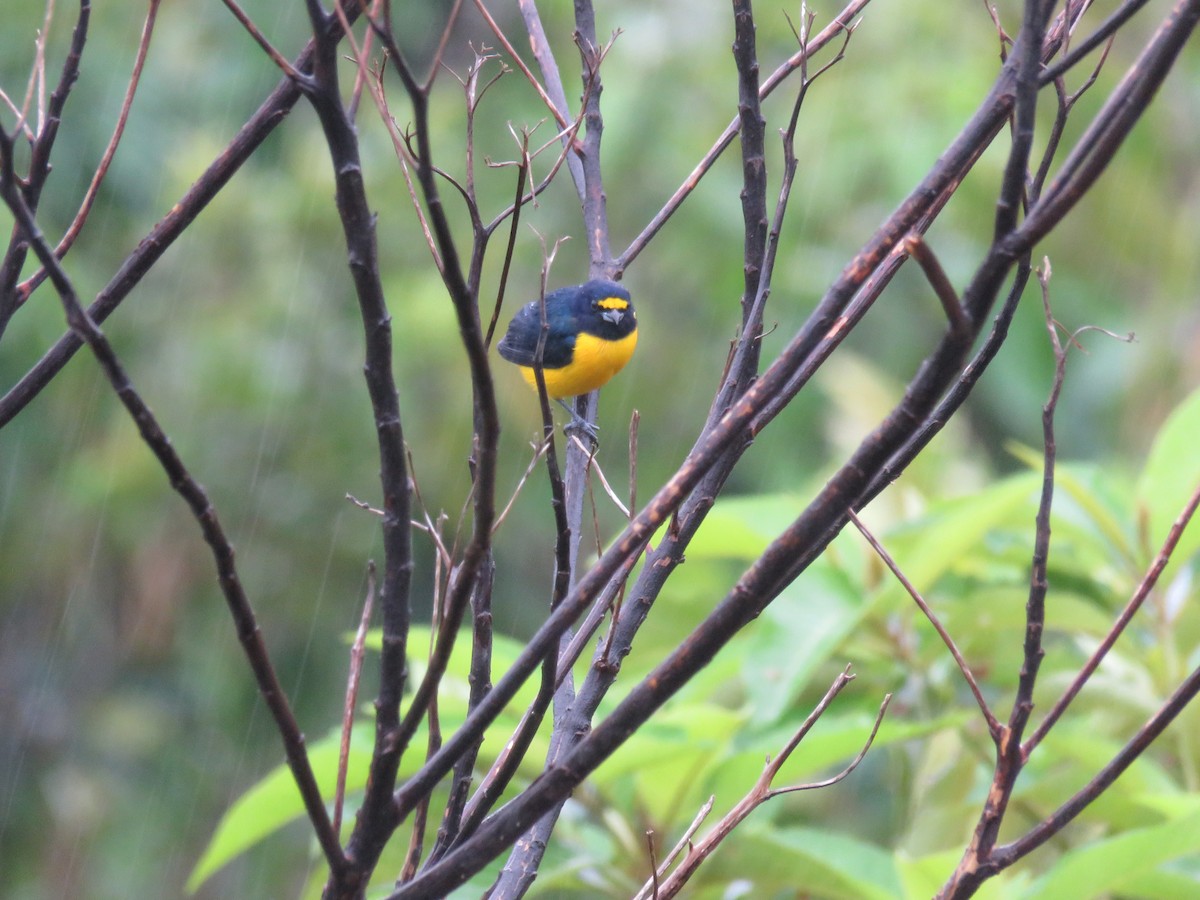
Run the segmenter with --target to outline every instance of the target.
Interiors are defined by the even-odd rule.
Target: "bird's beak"
[[[625,311],[613,309],[604,311],[600,316],[615,325],[619,324],[623,317]]]

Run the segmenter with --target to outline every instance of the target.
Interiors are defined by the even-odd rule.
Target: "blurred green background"
[[[0,896],[177,896],[224,810],[282,759],[278,739],[252,685],[198,531],[87,354],[83,352],[0,436]],[[339,721],[347,657],[344,634],[358,621],[367,560],[380,554],[376,520],[344,499],[378,500],[374,431],[361,376],[362,341],[320,129],[303,102],[104,325],[135,383],[214,502],[237,549],[241,575],[302,726],[315,739]],[[1191,47],[1101,184],[1037,252],[1052,258],[1054,315],[1069,329],[1088,324],[1138,336],[1132,345],[1091,334],[1072,358],[1058,422],[1060,456],[1087,464],[1136,544],[1136,509],[1125,501],[1161,422],[1199,382],[1200,59]],[[840,63],[811,89],[796,144],[800,165],[772,292],[763,358],[772,359],[853,253],[923,175],[980,101],[998,67],[998,41],[982,4],[875,0]],[[638,497],[646,498],[680,463],[701,425],[736,325],[742,277],[739,159],[736,144],[626,274],[642,324],[639,354],[601,397],[602,464],[620,492],[628,479],[624,432],[634,408],[641,412]],[[275,68],[219,4],[164,4],[124,141],[67,267],[81,295],[89,298],[221,149],[279,79]],[[619,30],[604,72],[604,162],[613,248],[624,249],[736,113],[731,14],[724,4],[612,2],[598,10],[601,35]],[[364,101],[360,132],[393,321],[404,427],[424,505],[455,528],[468,488],[469,383],[452,312],[422,239],[393,152],[373,110]],[[899,397],[943,315],[927,283],[911,267],[904,269],[837,359],[758,440],[732,479],[730,492],[797,511],[810,491]],[[1038,297],[1030,290],[1005,347],[954,427],[877,507],[874,521],[885,532],[943,502],[1024,468],[1009,443],[1037,446],[1052,364]],[[135,3],[97,6],[79,79],[67,107],[39,220],[52,239],[68,224],[108,139],[124,92],[144,11]],[[544,476],[538,470],[497,541],[496,628],[519,639],[545,614],[554,544]],[[475,121],[478,189],[486,220],[510,202],[514,169],[484,166],[516,158],[510,125],[549,141],[552,125],[522,76],[509,73],[490,89]],[[536,296],[543,241],[567,237],[551,272],[551,287],[584,279],[587,261],[575,195],[564,173],[522,220],[506,307]],[[928,237],[955,285],[965,284],[987,243],[1005,139],[979,163]],[[292,897],[309,879],[311,844],[300,823],[225,868],[201,889],[201,896]],[[925,746],[871,757],[846,808],[871,824],[859,836],[890,847],[901,843],[895,784],[911,787],[931,763]],[[745,563],[737,555],[682,570],[649,629],[642,668],[723,594]],[[62,307],[44,287],[13,320],[0,347],[0,389],[8,390],[63,332]],[[914,661],[870,639],[896,629],[898,603],[875,608],[873,626],[837,634],[835,668],[854,658],[887,691],[912,683]],[[495,370],[502,416],[501,495],[517,485],[538,427],[536,404],[515,371]],[[6,8],[0,29],[0,87],[18,103],[24,95],[41,8]],[[452,72],[441,72],[433,108],[436,163],[461,179],[465,102]],[[1122,32],[1095,87],[1079,101],[1066,136],[1073,141],[1134,57],[1164,2]],[[274,44],[291,57],[305,40],[303,4],[243,4]],[[396,7],[406,49],[424,66],[444,13],[415,2]],[[758,39],[764,74],[796,48],[783,11],[760,6]],[[579,84],[567,4],[542,9],[573,103]],[[474,46],[496,45],[471,9],[451,41],[447,64],[461,74]],[[766,103],[774,177],[792,92],[784,87]],[[416,602],[427,611],[434,569],[428,541],[417,539]],[[49,76],[53,82],[70,32],[69,9],[62,3],[50,33]],[[503,240],[496,240],[485,269],[483,307],[493,303]],[[465,248],[469,234],[454,189],[443,187]],[[525,53],[514,8],[495,11]],[[1009,32],[1017,31],[1019,3],[996,4]],[[399,86],[388,81],[397,121],[408,121]],[[821,828],[823,809],[803,806],[790,812]],[[758,761],[781,742],[765,738],[744,753]],[[717,665],[711,697],[737,680]],[[757,627],[763,635],[788,633],[769,615]],[[620,518],[602,507],[602,529],[612,535]],[[1019,574],[1023,544],[1002,555]],[[837,7],[814,3],[820,29]],[[756,710],[752,691],[727,705]],[[534,163],[539,177],[548,172],[552,150]],[[825,669],[805,690],[822,693]]]

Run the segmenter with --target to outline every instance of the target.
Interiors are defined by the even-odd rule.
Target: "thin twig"
[[[1200,667],[1193,670],[1168,699],[1100,772],[1060,807],[1033,827],[1024,835],[1010,844],[997,847],[982,872],[986,878],[1013,864],[1058,834],[1109,787],[1132,765],[1194,699],[1200,691]]]
[[[616,272],[622,272],[636,258],[694,190],[737,135],[740,125],[736,116],[725,129],[702,159],[642,231],[615,260]],[[804,65],[811,54],[817,52],[848,28],[871,0],[851,0],[843,9],[822,31],[808,41],[806,46],[792,56],[763,81],[759,91],[760,100],[765,99],[785,80]]]
[[[715,796],[710,796],[702,806],[677,843],[658,865],[654,873],[654,893],[646,894],[647,885],[643,885],[642,889],[634,896],[633,900],[646,900],[657,897],[658,880],[662,877],[685,849],[689,854],[693,852],[694,847],[692,839],[710,813],[715,803]]]
[[[474,0],[476,8],[506,52],[539,96],[561,129],[565,131],[570,127],[570,118],[566,111],[565,102],[561,109],[550,96],[507,38],[482,0]]]
[[[185,193],[155,225],[128,256],[88,308],[89,314],[99,325],[113,312],[203,210],[228,183],[246,161],[286,117],[300,97],[299,89],[291,79],[284,79],[266,98],[260,106]],[[8,423],[42,391],[84,344],[77,334],[68,330],[0,400],[0,428]],[[302,70],[311,63],[313,48],[311,41],[297,57],[294,67]]]
[[[367,567],[367,585],[360,622],[350,651],[350,667],[344,707],[341,738],[333,808],[332,829],[340,836],[352,731],[365,650],[365,643],[373,610],[376,588],[376,565],[372,559]]]
[[[308,78],[295,68],[290,61],[279,52],[269,41],[245,11],[233,0],[221,0],[252,38],[284,74],[302,87]]]
[[[656,856],[654,842],[654,831],[648,828],[645,832],[648,859],[650,866],[651,873],[650,884],[650,896],[656,900],[659,896],[659,866],[656,860]]]
[[[843,780],[856,769],[873,743],[891,699],[891,694],[885,695],[869,735],[854,759],[839,773],[822,781],[775,788],[772,784],[779,771],[835,698],[854,678],[846,668],[835,680],[816,707],[773,758],[769,758],[754,786],[710,831],[705,837],[693,846],[689,845],[688,853],[673,872],[658,884],[655,897],[663,900],[676,896],[703,863],[717,848],[755,809],[776,796],[831,786]],[[643,886],[638,898],[646,897],[646,886]]]
[[[537,444],[531,445],[534,451],[530,461],[514,489],[510,499],[498,515],[493,526],[493,532],[499,529],[514,505],[522,489],[537,466],[538,461],[546,453],[551,439],[547,438]]]
[[[889,553],[855,513],[851,510],[848,517],[893,575],[901,584],[933,627],[953,657],[977,704],[987,724],[988,730],[994,740],[998,742],[1001,738],[1002,726],[991,711],[969,666],[953,639],[918,590],[912,584]]]
[[[965,337],[970,332],[970,324],[954,289],[948,277],[932,249],[920,234],[912,233],[901,244],[902,249],[918,262],[929,283],[933,288],[943,308],[952,329],[957,335]]]
[[[1065,73],[1098,46],[1110,40],[1123,25],[1136,13],[1150,1],[1148,0],[1127,0],[1116,10],[1086,38],[1077,44],[1056,63],[1043,69],[1039,76],[1041,84],[1048,84]]]
[[[630,515],[630,509],[625,505],[614,491],[595,457],[595,448],[586,444],[573,432],[570,436],[571,443],[588,456],[588,469],[596,473],[605,492],[624,517],[628,519]]]

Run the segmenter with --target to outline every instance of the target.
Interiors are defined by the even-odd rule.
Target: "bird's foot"
[[[560,399],[559,403],[571,416],[571,421],[562,429],[567,437],[577,436],[586,441],[594,450],[598,445],[598,426],[594,423],[588,421],[581,416],[565,402]]]
[[[576,415],[563,428],[564,434],[569,438],[575,436],[587,441],[593,449],[598,446],[598,426]]]

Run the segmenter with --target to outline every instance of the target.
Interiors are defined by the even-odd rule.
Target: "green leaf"
[[[711,861],[723,876],[752,881],[756,890],[750,896],[772,896],[775,889],[786,888],[789,896],[811,896],[838,900],[892,900],[901,895],[901,881],[892,855],[883,849],[845,834],[826,830],[770,826],[735,832],[729,847],[718,850]]]
[[[979,557],[979,549],[989,532],[1016,523],[1015,514],[1028,508],[1040,485],[1040,477],[1028,472],[1007,478],[973,495],[937,504],[922,518],[888,535],[883,543],[912,584],[923,593],[940,577],[966,560]],[[904,594],[902,586],[895,584],[888,589],[889,594]]]
[[[186,890],[194,893],[214,871],[306,813],[291,771],[286,765],[279,765],[237,799],[223,817],[189,877]],[[468,693],[467,678],[471,648],[468,640],[458,640],[439,692],[439,713],[443,729],[450,732],[465,719]],[[322,796],[330,802],[335,792],[337,762],[340,745],[340,729],[308,747],[309,760]],[[371,728],[359,722],[353,733],[346,784],[348,797],[365,785],[373,743]],[[536,691],[536,685],[526,685],[494,725],[496,732],[506,735],[515,724],[520,711]],[[498,635],[494,637],[493,660],[497,671],[502,671],[517,656],[520,646],[516,641]],[[527,757],[530,775],[541,769],[537,762],[545,755],[545,740],[539,737]],[[430,629],[413,627],[410,632],[410,648],[428,647]],[[489,763],[502,743],[486,742],[480,756],[481,765]],[[406,754],[400,775],[411,774],[419,763],[418,753]],[[412,681],[419,680],[425,670],[423,659],[411,659]],[[413,739],[413,747],[424,746],[425,724],[420,725]],[[369,636],[368,646],[378,649],[382,637],[377,630]]]
[[[188,878],[186,890],[192,894],[218,869],[290,822],[303,816],[305,811],[299,791],[290,769],[285,764],[276,768],[240,797],[224,815],[213,836]],[[341,733],[334,733],[308,747],[309,759],[323,797],[332,797],[334,792]],[[356,791],[365,784],[371,755],[369,736],[364,734],[363,740],[351,742],[346,784],[347,792]]]
[[[1137,498],[1147,517],[1149,552],[1156,553],[1185,503],[1200,483],[1200,453],[1197,449],[1200,438],[1200,388],[1191,394],[1167,417],[1154,442],[1137,487]],[[1200,548],[1200,526],[1193,522],[1183,535],[1172,558],[1177,561],[1187,559]]]
[[[760,726],[778,721],[808,684],[815,670],[824,664],[862,620],[871,607],[862,590],[854,585],[844,572],[819,562],[786,588],[762,615],[763,625],[748,634],[743,661],[743,676],[754,723]]]
[[[1071,498],[1085,514],[1094,528],[1105,540],[1110,550],[1119,553],[1128,565],[1137,566],[1137,552],[1130,539],[1127,513],[1114,502],[1104,502],[1112,499],[1111,483],[1116,475],[1111,469],[1088,468],[1075,464],[1064,465],[1060,461],[1055,468],[1055,487]],[[1011,441],[1005,446],[1008,451],[1035,472],[1040,473],[1044,467],[1043,452]]]
[[[1152,827],[1128,832],[1075,849],[1057,861],[1045,875],[1038,879],[1024,895],[1025,900],[1052,900],[1065,897],[1093,897],[1116,891],[1120,892],[1125,886],[1136,887],[1165,863],[1185,855],[1200,852],[1200,813]]]
[[[728,559],[751,560],[759,556],[770,542],[789,526],[804,509],[804,499],[792,494],[764,494],[722,498],[715,504],[688,546],[687,553],[689,559]]]

